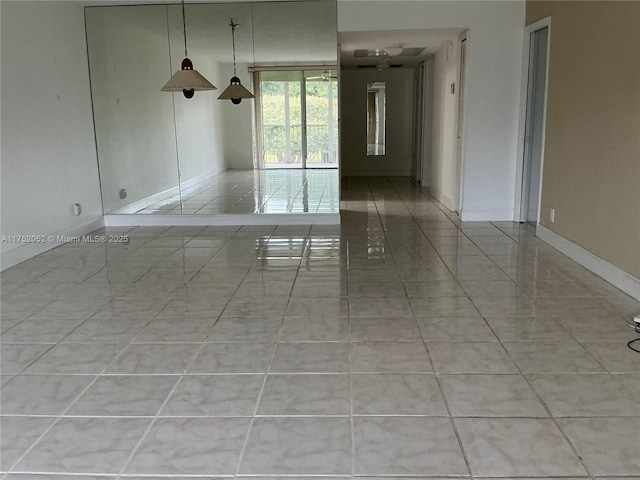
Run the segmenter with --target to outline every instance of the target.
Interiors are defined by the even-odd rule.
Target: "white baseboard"
[[[47,235],[47,237],[53,237],[54,240],[41,243],[28,243],[3,253],[0,258],[0,271],[3,271],[27,260],[31,258],[61,245],[66,242],[60,242],[56,240],[59,237],[75,237],[85,235],[104,226],[103,216],[73,228],[57,232]]]
[[[477,210],[463,209],[460,216],[462,221],[513,221],[514,215],[513,209],[481,210]]]
[[[369,169],[357,170],[347,170],[341,169],[341,177],[351,177],[356,176],[360,177],[375,176],[395,176],[410,177],[412,173],[408,170],[393,170],[387,169],[373,170]]]
[[[536,234],[539,238],[594,273],[624,292],[640,301],[640,280],[619,268],[551,230],[541,225],[537,226]]]
[[[157,226],[230,226],[253,225],[340,225],[340,213],[334,213],[298,213],[291,214],[227,214],[205,215],[196,214],[174,215],[119,215],[109,214],[104,216],[105,226],[110,227]]]
[[[114,214],[133,214],[158,202],[179,194],[181,187],[175,186],[164,191],[156,193],[133,202],[117,209],[110,213]],[[217,175],[222,172],[208,172],[198,176],[183,182],[182,182],[181,186],[183,190],[188,188],[206,179]]]
[[[446,208],[449,210],[454,211],[455,209],[452,201],[449,197],[445,195],[440,191],[431,187],[431,195]]]

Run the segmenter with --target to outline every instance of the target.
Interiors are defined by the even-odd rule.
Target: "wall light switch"
[[[447,61],[454,59],[454,47],[453,42],[449,42],[447,46]]]

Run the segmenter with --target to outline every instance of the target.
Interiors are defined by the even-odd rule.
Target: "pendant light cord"
[[[234,77],[237,77],[236,64],[235,40],[235,28],[240,25],[233,22],[233,18],[231,18],[230,27],[231,25],[232,31],[232,43],[233,59],[234,73]]]
[[[186,27],[185,6],[185,2],[186,1],[182,0],[182,7],[183,27],[183,32],[185,51],[185,57],[188,57],[187,48],[187,38]]]

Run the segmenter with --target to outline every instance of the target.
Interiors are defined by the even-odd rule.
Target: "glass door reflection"
[[[263,156],[264,168],[303,168],[302,129],[302,104],[301,99],[302,71],[262,71],[260,75],[261,121]]]
[[[333,69],[325,70],[284,70],[259,72],[260,101],[259,128],[262,146],[262,167],[267,168],[337,168],[338,164],[338,103],[337,71]]]
[[[305,100],[306,122],[306,168],[337,168],[338,162],[338,151],[337,147],[338,131],[338,107],[337,102],[338,96],[337,71],[329,69],[320,71],[305,71]]]

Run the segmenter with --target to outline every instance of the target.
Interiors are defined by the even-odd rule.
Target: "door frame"
[[[467,110],[466,106],[468,75],[467,74],[469,62],[470,42],[470,36],[469,29],[459,34],[457,44],[458,68],[457,80],[455,84],[456,92],[456,126],[454,135],[455,145],[456,145],[452,176],[452,197],[451,201],[453,209],[462,218],[463,203],[464,193],[465,135],[467,123]],[[462,69],[462,47],[464,41],[465,54],[464,71]],[[464,88],[461,86],[463,73],[464,73]],[[462,112],[462,118],[460,118],[460,112]]]
[[[524,167],[527,160],[528,147],[526,142],[527,128],[527,118],[530,106],[529,91],[531,71],[531,40],[534,33],[545,28],[548,28],[547,37],[546,68],[545,77],[545,90],[543,102],[543,125],[541,143],[540,174],[540,179],[538,201],[538,216],[536,220],[536,225],[540,223],[541,213],[542,187],[543,183],[547,110],[551,40],[551,17],[547,17],[525,27],[523,42],[523,54],[521,84],[520,113],[518,135],[517,162],[514,211],[514,222],[525,222],[529,214],[524,210],[529,208],[525,203],[525,182],[529,182],[528,173],[529,169]]]
[[[412,154],[411,175],[416,182],[422,184],[423,177],[422,173],[423,155],[423,150],[424,109],[424,89],[423,87],[425,75],[425,62],[423,62],[414,69],[413,90],[413,98],[414,102],[413,117],[412,148]]]

